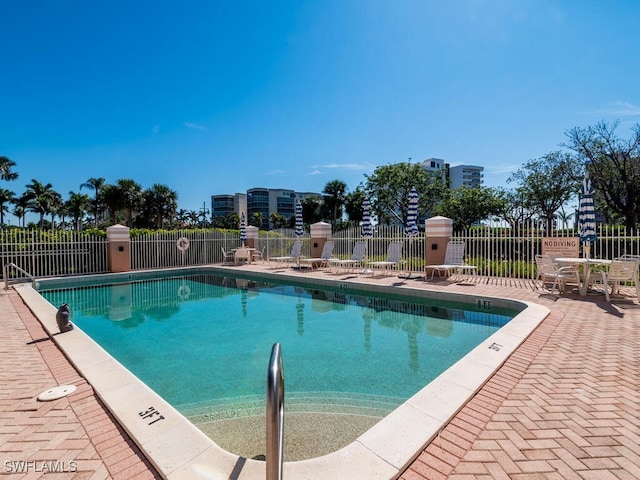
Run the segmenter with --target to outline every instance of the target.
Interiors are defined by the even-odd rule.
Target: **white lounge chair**
[[[638,271],[639,265],[638,260],[631,258],[626,259],[619,259],[613,260],[607,271],[603,270],[599,272],[593,272],[594,274],[599,273],[599,275],[594,277],[594,284],[599,282],[603,283],[606,300],[610,302],[609,285],[611,283],[611,296],[618,293],[621,282],[634,284],[638,301],[640,301],[640,286],[638,280]]]
[[[361,241],[358,241],[354,244],[351,257],[348,259],[330,258],[328,262],[330,266],[335,266],[337,271],[342,267],[349,267],[354,268],[362,266],[367,254],[368,246],[368,242],[365,240]]]
[[[477,272],[477,267],[472,265],[465,264],[465,259],[464,259],[466,244],[465,242],[452,240],[448,242],[445,253],[444,263],[437,265],[425,265],[425,279],[428,271],[431,270],[431,279],[433,279],[435,272],[438,272],[440,277],[446,274],[446,276],[450,276],[454,273],[459,273],[463,271],[475,273]]]
[[[367,262],[367,266],[371,267],[373,269],[391,270],[392,268],[397,267],[403,263],[402,256],[403,241],[392,241],[388,247],[387,256],[385,261],[381,261]]]
[[[310,266],[312,268],[317,268],[328,265],[329,260],[333,257],[333,251],[335,246],[335,242],[330,240],[325,243],[322,250],[320,257],[313,258],[308,258],[304,257],[299,259],[300,265]]]
[[[269,258],[269,262],[284,263],[295,262],[299,260],[302,254],[302,240],[297,240],[293,245],[289,256],[271,257]]]
[[[536,255],[535,257],[537,269],[537,279],[541,281],[541,286],[543,289],[546,283],[552,280],[553,282],[551,289],[552,294],[557,285],[559,292],[564,292],[567,281],[575,284],[580,285],[580,278],[578,270],[575,266],[566,266],[562,267],[555,263],[551,256],[547,255]]]

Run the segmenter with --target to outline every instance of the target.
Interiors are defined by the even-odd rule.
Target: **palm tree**
[[[8,181],[15,180],[18,178],[18,174],[12,171],[12,168],[16,166],[16,163],[5,156],[0,156],[0,179]]]
[[[170,221],[175,214],[177,207],[177,193],[166,185],[154,184],[150,189],[145,192],[145,207],[149,213],[156,217],[156,228],[162,228],[163,222],[165,219]]]
[[[345,202],[347,186],[346,183],[340,180],[333,180],[326,184],[322,193],[325,195],[325,204],[331,209],[332,219],[331,217],[332,225],[332,229],[335,230],[338,216],[342,217],[342,209]]]
[[[81,230],[81,223],[83,217],[91,203],[91,198],[87,195],[69,191],[69,198],[65,204],[66,209],[73,218],[74,229],[77,231]]]
[[[133,212],[139,208],[142,200],[142,188],[138,183],[131,179],[119,179],[116,183],[116,187],[126,213],[126,218],[127,226],[132,227],[133,221]]]
[[[106,184],[105,178],[101,177],[96,178],[92,177],[84,183],[80,185],[80,190],[84,187],[95,191],[94,201],[93,208],[93,213],[95,217],[95,226],[97,229],[100,215],[100,208],[102,201],[102,196],[103,190]]]
[[[104,186],[102,196],[102,201],[104,205],[109,213],[110,220],[112,224],[116,224],[118,220],[118,213],[125,208],[121,197],[118,188],[114,185],[108,184]]]
[[[40,217],[39,222],[39,228],[43,228],[45,214],[53,213],[53,209],[55,208],[56,198],[61,196],[55,191],[50,183],[44,184],[34,179],[32,179],[31,183],[26,186],[27,189],[24,195],[28,202],[27,208],[32,211],[38,213]]]
[[[10,204],[15,202],[15,193],[7,189],[0,188],[0,226],[4,224],[4,213],[8,211],[8,206],[5,204]]]
[[[18,218],[19,223],[23,227],[25,226],[26,214],[27,210],[29,206],[29,200],[26,193],[14,200],[15,205],[16,205],[12,213]],[[19,221],[22,220],[22,222]]]

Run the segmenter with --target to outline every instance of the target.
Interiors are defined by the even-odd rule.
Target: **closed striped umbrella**
[[[295,233],[296,237],[301,237],[304,233],[303,227],[302,206],[300,202],[297,202],[296,206],[295,207]]]
[[[409,201],[407,218],[407,222],[404,230],[406,235],[414,236],[419,233],[417,224],[418,212],[418,196],[417,192],[413,186],[409,194]]]
[[[588,257],[590,242],[597,240],[595,214],[595,207],[593,197],[593,193],[594,193],[589,176],[587,171],[585,175],[580,192],[579,207],[578,211],[579,215],[579,240],[586,244],[586,252]]]
[[[370,200],[367,198],[365,198],[362,205],[363,211],[362,234],[363,238],[371,238],[373,235],[372,231],[371,210]]]
[[[240,241],[241,241],[243,246],[244,246],[246,239],[246,223],[244,211],[241,215],[240,224]]]

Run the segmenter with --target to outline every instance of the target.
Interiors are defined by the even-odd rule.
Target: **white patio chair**
[[[222,264],[225,265],[230,265],[235,264],[235,260],[234,253],[230,251],[225,251],[224,247],[221,247],[222,252],[223,256]]]
[[[578,269],[574,266],[566,266],[562,267],[553,261],[552,257],[548,255],[536,255],[535,257],[537,269],[537,279],[541,281],[541,288],[545,288],[545,283],[553,281],[551,289],[552,294],[557,285],[560,293],[564,292],[567,283],[570,282],[580,286],[580,279]]]
[[[387,271],[404,263],[402,256],[403,241],[394,241],[389,243],[386,260],[380,261],[367,262],[367,266],[371,267],[373,269],[381,269]]]
[[[336,271],[339,271],[340,267],[349,267],[354,268],[362,266],[367,254],[368,247],[368,243],[365,239],[361,241],[358,241],[354,244],[351,257],[348,259],[330,258],[328,261],[329,266],[336,267]]]
[[[234,264],[237,265],[242,262],[249,263],[251,258],[251,254],[248,248],[244,247],[240,247],[242,248],[237,248],[234,252]]]
[[[265,255],[266,245],[264,245],[262,249],[262,250],[255,249],[257,250],[253,251],[252,258],[253,261],[263,261],[265,257]]]
[[[309,266],[313,268],[317,268],[328,265],[329,260],[333,257],[333,251],[335,246],[335,242],[330,240],[325,243],[322,250],[320,257],[314,258],[300,258],[300,264],[302,265]]]
[[[289,256],[271,257],[267,260],[270,262],[282,263],[295,262],[299,260],[302,254],[302,240],[297,240],[293,245]]]
[[[623,281],[626,284],[634,283],[636,292],[636,296],[640,302],[640,285],[638,279],[638,274],[639,263],[637,259],[629,258],[625,259],[613,260],[608,270],[602,270],[598,272],[593,272],[594,278],[592,284],[602,283],[606,299],[609,303],[610,300],[609,285],[611,285],[611,295],[618,294],[620,285]]]

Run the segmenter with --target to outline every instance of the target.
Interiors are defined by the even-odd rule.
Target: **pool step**
[[[404,399],[400,398],[347,392],[292,392],[286,394],[285,407],[285,413],[318,413],[360,415],[381,418],[385,416],[402,403]],[[252,416],[265,415],[265,396],[246,396],[237,398],[216,400],[209,402],[202,402],[177,406],[177,409],[193,423],[198,424]]]

